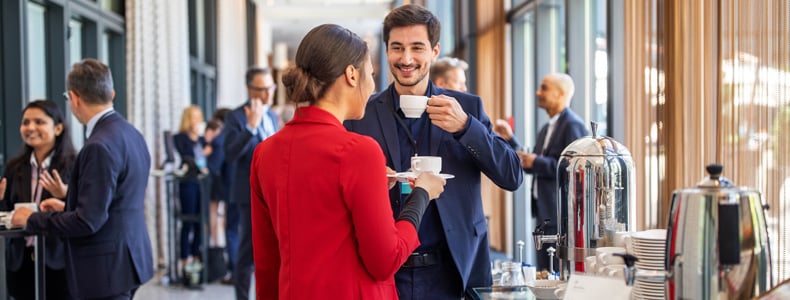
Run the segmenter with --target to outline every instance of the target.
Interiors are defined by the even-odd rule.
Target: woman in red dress
[[[445,181],[437,176],[423,173],[412,182],[413,190],[403,205],[403,210],[394,221],[388,196],[388,172],[381,148],[372,138],[347,131],[342,124],[345,119],[362,119],[368,98],[374,90],[373,70],[366,43],[351,31],[336,25],[326,24],[314,28],[303,39],[296,53],[295,65],[285,72],[283,80],[289,99],[300,105],[293,118],[283,129],[260,144],[255,150],[251,168],[251,203],[257,298],[265,299],[398,299],[393,275],[419,244],[417,230],[429,200],[437,198],[444,188]]]

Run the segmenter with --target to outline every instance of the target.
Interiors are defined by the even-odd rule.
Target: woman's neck
[[[42,163],[50,153],[54,147],[45,147],[47,148],[35,149],[34,148],[34,153],[36,161],[40,167]]]

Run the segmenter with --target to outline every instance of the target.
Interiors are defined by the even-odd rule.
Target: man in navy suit
[[[568,108],[574,92],[574,84],[572,78],[566,74],[560,73],[553,73],[544,77],[539,88],[536,93],[539,107],[545,110],[550,118],[549,123],[543,126],[537,136],[535,148],[532,153],[518,152],[522,162],[522,166],[527,173],[533,174],[532,193],[532,213],[539,225],[549,218],[549,223],[543,227],[545,234],[557,234],[557,164],[563,150],[574,141],[588,134],[586,127],[581,118]],[[547,252],[545,251],[549,246],[556,247],[556,244],[547,244],[537,254],[537,264],[539,269],[548,269],[549,265]],[[555,255],[554,264],[554,271],[558,271],[558,260]]]
[[[385,18],[383,33],[390,70],[395,80],[387,89],[372,96],[367,105],[364,119],[346,122],[347,129],[373,137],[382,148],[391,172],[402,172],[410,169],[410,158],[415,155],[442,157],[442,173],[453,174],[455,178],[449,179],[441,197],[429,204],[418,232],[421,244],[396,274],[396,282],[400,299],[461,299],[469,288],[492,285],[487,228],[481,201],[481,172],[503,189],[516,190],[524,180],[518,157],[506,142],[492,133],[490,121],[483,109],[481,99],[477,96],[435,87],[429,79],[429,68],[440,52],[438,18],[424,8],[416,5],[405,5],[395,9]],[[420,118],[405,118],[399,106],[399,95],[422,95],[430,97],[426,111]],[[410,192],[406,183],[390,190],[390,200],[395,216],[399,213],[406,195]]]
[[[250,166],[254,148],[262,141],[276,132],[279,122],[277,114],[269,108],[276,88],[270,69],[266,68],[251,67],[246,74],[248,101],[228,114],[226,118],[225,130],[226,134],[224,143],[225,153],[225,159],[231,166],[232,172],[230,206],[235,205],[237,212],[234,217],[229,210],[227,222],[227,231],[238,230],[239,243],[233,275],[233,282],[237,299],[248,299],[252,275],[254,271],[254,266],[252,249],[250,199]]]
[[[30,233],[64,237],[65,243],[66,275],[73,297],[81,299],[131,299],[136,289],[153,276],[153,264],[152,251],[144,215],[144,197],[150,169],[150,154],[143,136],[119,114],[113,110],[112,101],[115,95],[110,69],[102,63],[94,59],[86,59],[74,65],[67,78],[68,100],[72,112],[79,122],[87,126],[86,135],[87,139],[77,158],[73,169],[65,202],[50,198],[41,203],[42,212],[35,213],[23,208],[17,209],[11,222],[24,227]]]

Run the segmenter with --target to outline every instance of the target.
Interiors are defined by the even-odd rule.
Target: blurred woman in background
[[[204,117],[199,107],[193,105],[186,107],[183,111],[178,134],[173,136],[174,145],[182,161],[182,166],[188,167],[185,176],[180,179],[179,190],[181,213],[182,217],[199,217],[201,212],[201,199],[199,174],[208,173],[206,157],[211,154],[212,148],[201,135],[204,127]],[[202,236],[201,225],[199,221],[182,221],[182,227],[180,239],[180,258],[182,264],[185,268],[194,262],[199,261]]]

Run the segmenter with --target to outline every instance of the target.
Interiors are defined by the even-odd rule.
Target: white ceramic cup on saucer
[[[614,235],[614,246],[617,247],[622,247],[627,249],[628,248],[626,244],[626,239],[630,239],[631,232],[625,231],[621,231],[619,232],[615,232]]]
[[[429,172],[435,174],[440,174],[442,167],[442,162],[441,157],[437,156],[415,156],[411,158],[411,166],[412,170],[417,176],[423,172]]]
[[[623,258],[612,254],[619,253],[626,253],[626,249],[621,247],[602,247],[596,248],[597,260],[597,264],[599,268],[607,265],[620,264],[624,264]]]
[[[585,273],[592,275],[596,274],[597,272],[597,256],[587,256],[584,261],[585,269]]]
[[[626,265],[620,264],[615,264],[611,265],[607,265],[604,269],[604,274],[611,277],[622,278],[624,278],[625,266]]]
[[[420,118],[427,106],[427,102],[430,97],[415,95],[400,95],[400,107],[404,114],[408,118]]]

